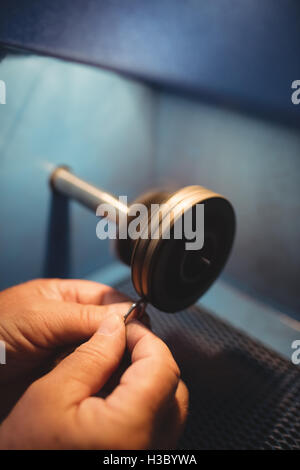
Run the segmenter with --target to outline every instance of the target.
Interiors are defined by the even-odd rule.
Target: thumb
[[[122,317],[115,313],[111,313],[102,318],[99,328],[89,341],[82,344],[71,354],[58,364],[58,366],[49,373],[46,378],[48,386],[52,384],[59,395],[68,401],[68,405],[77,403],[90,396],[95,394],[102,388],[118,366],[124,353],[126,345],[125,325]]]

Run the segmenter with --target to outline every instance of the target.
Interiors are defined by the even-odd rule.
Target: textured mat
[[[179,444],[180,449],[300,449],[300,367],[295,366],[275,353],[209,313],[197,307],[193,307],[183,312],[173,315],[161,313],[151,307],[147,309],[151,318],[152,328],[169,346],[182,372],[182,377],[190,390],[190,410],[185,432]],[[129,281],[118,286],[120,290],[136,298]]]

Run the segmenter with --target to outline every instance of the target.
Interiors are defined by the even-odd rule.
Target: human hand
[[[186,417],[188,398],[187,389],[179,377],[179,370],[167,346],[142,324],[136,321],[130,322],[127,326],[127,346],[130,353],[132,363],[122,376],[119,385],[105,399],[94,395],[101,389],[118,366],[124,354],[126,339],[124,322],[120,316],[112,313],[101,318],[99,329],[90,340],[80,346],[71,354],[59,363],[53,370],[31,385],[0,427],[0,449],[125,449],[174,448]]]
[[[103,317],[113,312],[123,317],[128,309],[128,303],[121,303],[129,299],[112,288],[95,282],[80,280],[40,279],[15,286],[0,293],[0,340],[5,341],[7,360],[6,366],[1,366],[0,385],[0,421],[9,411],[25,390],[33,381],[44,373],[57,352],[67,346],[78,344],[90,338],[98,328]]]

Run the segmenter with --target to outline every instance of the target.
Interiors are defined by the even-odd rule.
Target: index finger
[[[127,346],[131,355],[132,364],[125,372],[121,378],[120,383],[114,391],[106,398],[106,402],[110,407],[117,408],[120,413],[125,413],[135,417],[142,416],[146,419],[153,417],[158,411],[168,404],[175,394],[180,380],[180,371],[167,345],[147,328],[138,321],[132,321],[127,326]]]
[[[93,281],[77,279],[53,279],[48,281],[49,283],[53,283],[53,287],[61,297],[61,300],[69,302],[76,302],[82,304],[105,305],[115,303],[125,302],[129,300],[129,298],[120,292],[110,286]]]

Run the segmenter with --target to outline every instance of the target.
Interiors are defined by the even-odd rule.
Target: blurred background
[[[115,284],[130,274],[128,269],[117,262],[108,243],[96,238],[96,217],[78,205],[53,195],[48,184],[49,176],[56,165],[67,164],[77,175],[117,195],[127,195],[131,200],[148,188],[168,184],[200,184],[224,195],[233,203],[237,217],[237,234],[232,254],[221,278],[201,300],[202,305],[289,357],[291,341],[299,336],[300,326],[299,268],[300,262],[300,106],[292,103],[292,82],[300,78],[300,7],[296,0],[237,2],[233,0],[173,2],[169,0],[137,1],[29,1],[25,3],[12,0],[1,5],[0,32],[1,55],[0,78],[6,85],[6,104],[0,107],[0,289],[36,277],[85,277]]]

